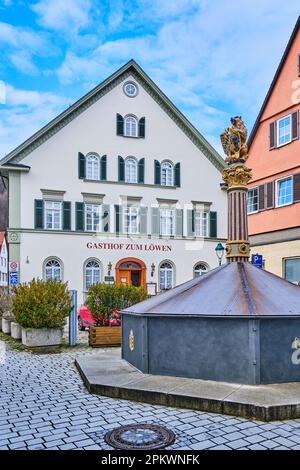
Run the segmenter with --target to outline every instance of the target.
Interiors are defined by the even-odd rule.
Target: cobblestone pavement
[[[300,420],[281,422],[265,423],[211,413],[198,412],[185,409],[177,409],[112,399],[89,394],[85,388],[74,365],[74,360],[77,355],[88,354],[97,354],[101,355],[101,351],[84,348],[80,351],[55,354],[35,354],[11,350],[6,344],[0,341],[0,449],[111,449],[102,439],[107,431],[122,424],[142,422],[159,423],[173,430],[176,435],[176,442],[169,448],[198,450],[209,449],[300,449]]]

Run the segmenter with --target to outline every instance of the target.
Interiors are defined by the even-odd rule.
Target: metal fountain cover
[[[202,276],[189,281],[169,291],[128,308],[124,312],[136,314],[184,315],[223,316],[247,317],[260,316],[300,316],[300,287],[293,284],[273,274],[256,267],[247,262],[236,262],[234,263],[227,263]]]

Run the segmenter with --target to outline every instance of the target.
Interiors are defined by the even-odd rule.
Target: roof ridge
[[[242,286],[242,290],[244,294],[246,300],[250,315],[257,315],[257,313],[256,308],[251,296],[251,292],[247,277],[245,270],[245,262],[238,262],[238,273],[239,273]]]

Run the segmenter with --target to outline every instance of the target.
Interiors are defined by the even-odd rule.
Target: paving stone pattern
[[[198,450],[211,449],[255,449],[265,450],[300,449],[300,419],[282,422],[266,423],[217,414],[200,412],[184,409],[177,409],[113,399],[89,394],[84,385],[74,365],[75,358],[84,354],[101,354],[101,350],[93,350],[86,348],[80,351],[55,354],[35,354],[11,350],[6,344],[0,341],[0,449],[45,449],[54,450],[82,449],[89,450],[112,449],[104,442],[104,434],[109,430],[122,425],[142,422],[162,424],[176,433],[176,442],[169,448]]]

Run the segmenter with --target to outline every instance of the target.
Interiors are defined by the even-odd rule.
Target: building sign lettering
[[[108,242],[87,242],[87,249],[114,250],[119,250],[142,251],[152,251],[171,252],[171,246],[169,245],[150,244],[138,243],[130,243]]]

